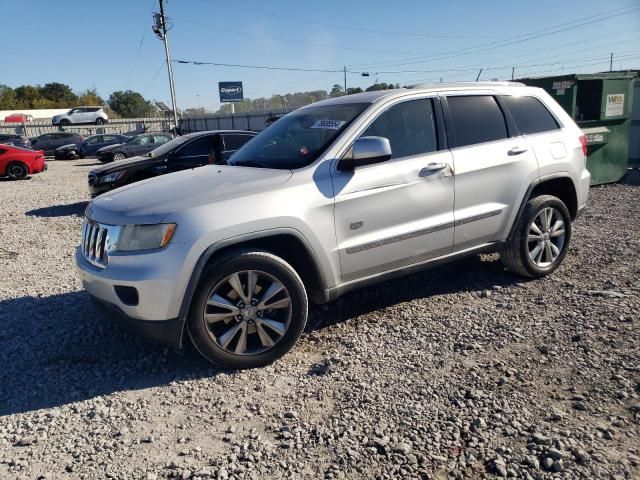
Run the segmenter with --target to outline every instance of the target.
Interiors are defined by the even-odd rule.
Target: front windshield
[[[183,136],[177,137],[161,145],[150,152],[150,156],[157,157],[162,155],[172,150],[176,147],[184,143],[193,136],[185,135],[187,136]]]
[[[368,104],[338,104],[332,105],[303,108],[290,113],[275,122],[239,149],[228,161],[229,165],[279,169],[295,169],[304,167],[314,162],[343,130],[361,113],[367,108]]]

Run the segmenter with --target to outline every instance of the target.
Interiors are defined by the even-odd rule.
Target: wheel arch
[[[236,250],[254,249],[267,251],[281,258],[290,264],[298,274],[302,280],[310,299],[315,303],[325,303],[329,300],[326,295],[327,287],[322,267],[314,251],[309,243],[300,232],[294,229],[283,228],[274,230],[258,232],[216,243],[208,247],[200,256],[192,272],[183,297],[179,314],[181,318],[187,316],[196,290],[200,282],[203,273],[209,266],[220,258]]]
[[[577,190],[573,181],[567,172],[552,176],[544,177],[531,184],[524,196],[515,219],[514,220],[508,238],[511,239],[523,213],[526,205],[531,198],[541,195],[552,195],[563,201],[569,211],[572,221],[578,216],[578,207]]]
[[[23,165],[27,170],[27,175],[29,175],[33,172],[28,162],[18,159],[14,159],[6,162],[6,164],[4,174],[7,175],[9,167],[13,164],[17,163]]]

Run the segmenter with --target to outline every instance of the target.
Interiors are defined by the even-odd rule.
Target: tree
[[[336,97],[342,96],[344,93],[343,87],[339,84],[334,84],[329,94],[329,96],[333,98]]]
[[[397,88],[392,83],[388,84],[384,82],[380,83],[376,83],[368,87],[367,87],[365,91],[369,92],[370,91],[375,91],[391,89]]]
[[[14,89],[5,85],[0,85],[0,110],[6,110],[15,109],[17,106],[17,98]]]
[[[104,100],[100,97],[95,89],[87,89],[78,96],[78,104],[89,106],[101,106],[105,104]]]
[[[111,94],[108,101],[109,107],[120,116],[124,118],[130,118],[145,117],[154,115],[157,111],[154,105],[143,97],[140,93],[129,90],[125,91],[116,91]]]
[[[362,88],[358,87],[350,87],[348,88],[347,89],[347,93],[345,94],[349,95],[363,92]]]
[[[60,107],[72,107],[78,102],[78,97],[76,96],[68,85],[56,82],[44,84],[44,86],[39,88],[40,97],[50,101],[54,105]]]

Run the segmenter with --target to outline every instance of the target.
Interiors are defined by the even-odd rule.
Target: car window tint
[[[254,136],[249,135],[231,134],[223,134],[224,141],[225,151],[234,151],[238,149],[242,146]]]
[[[205,135],[207,136],[200,137],[190,142],[186,145],[180,149],[178,153],[179,157],[196,156],[207,156],[210,152],[212,145],[213,139],[211,135]]]
[[[392,153],[392,158],[398,158],[436,151],[438,148],[432,99],[419,99],[400,103],[390,108],[379,116],[363,133],[360,137],[371,136],[378,136],[388,138],[390,142]]]
[[[154,143],[158,143],[160,144],[165,143],[171,140],[171,138],[165,135],[155,135],[154,138]]]
[[[146,145],[150,143],[152,143],[153,137],[151,136],[145,136],[137,139],[135,143],[138,145]]]
[[[102,142],[110,142],[116,140],[116,137],[113,135],[104,135],[102,138]]]
[[[96,137],[92,137],[85,140],[86,144],[90,145],[100,143],[102,142],[102,140],[100,136],[94,136]]]
[[[502,98],[506,104],[514,120],[519,131],[523,134],[532,134],[559,129],[558,123],[548,110],[537,98],[526,96],[519,97],[511,96],[503,96]]]
[[[447,98],[455,133],[455,143],[458,147],[503,139],[508,137],[506,122],[503,114],[495,99],[491,96],[479,96],[453,96]]]
[[[53,134],[45,134],[33,140],[40,141],[47,141],[53,139]]]

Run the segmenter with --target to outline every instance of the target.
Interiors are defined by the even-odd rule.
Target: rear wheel
[[[21,162],[15,161],[8,164],[6,172],[7,176],[12,180],[18,180],[23,179],[27,177],[29,172],[27,166]]]
[[[70,125],[70,121],[67,119],[63,119],[60,121],[60,125],[63,126],[68,126]]]
[[[308,301],[303,283],[293,268],[281,258],[264,251],[239,251],[223,258],[207,269],[192,303],[188,321],[188,332],[198,351],[210,361],[225,368],[242,369],[259,367],[272,363],[290,350],[301,335],[307,320]]]
[[[95,124],[98,125],[103,125],[105,122],[103,118],[100,117],[96,119]]]
[[[123,160],[127,157],[126,156],[124,153],[120,152],[116,152],[115,154],[114,152],[113,159],[115,161]]]
[[[501,254],[502,261],[509,270],[524,276],[538,278],[548,275],[556,269],[564,259],[569,245],[571,234],[571,217],[565,204],[555,196],[547,195],[542,195],[529,200],[512,237]]]

